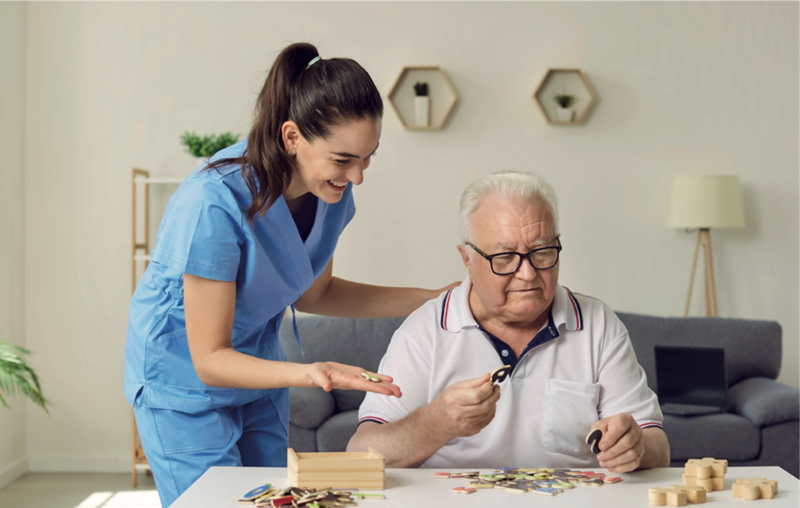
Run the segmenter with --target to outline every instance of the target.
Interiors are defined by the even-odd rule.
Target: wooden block
[[[383,489],[385,478],[385,458],[371,447],[368,452],[296,453],[289,447],[287,454],[287,473],[290,483],[295,487],[302,486],[312,488],[346,488]]]
[[[696,486],[697,484],[697,477],[695,476],[691,476],[685,473],[682,476],[682,482],[684,486]]]
[[[717,478],[713,477],[709,480],[711,480],[712,486],[712,491],[720,491],[725,489],[724,478],[724,477]]]
[[[685,474],[696,477],[699,479],[703,479],[715,477],[718,478],[723,477],[727,472],[727,460],[708,457],[701,459],[689,459],[685,465]]]
[[[687,497],[686,492],[671,487],[669,488],[653,488],[649,489],[649,499],[651,506],[661,506],[665,505],[674,506],[685,506],[687,503]]]
[[[711,492],[714,490],[713,483],[713,479],[709,478],[705,479],[697,479],[696,481],[696,485],[704,488],[707,492]]]
[[[733,493],[733,497],[738,498],[742,498],[746,500],[753,500],[761,498],[766,499],[771,499],[778,493],[778,485],[776,480],[768,480],[764,478],[754,478],[752,479],[740,479],[735,482],[732,487]]]
[[[691,486],[673,485],[668,488],[678,490],[685,492],[687,497],[687,502],[695,504],[705,503],[707,499],[707,491],[703,487],[699,486]]]

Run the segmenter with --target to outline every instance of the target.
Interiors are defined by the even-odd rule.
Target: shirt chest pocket
[[[546,386],[544,407],[541,430],[541,437],[543,445],[549,451],[575,456],[583,456],[591,452],[585,442],[585,437],[588,433],[592,424],[598,420],[597,408],[600,388],[599,384],[592,384],[548,378]]]

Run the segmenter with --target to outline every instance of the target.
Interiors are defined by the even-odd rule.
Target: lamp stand
[[[690,304],[699,251],[701,246],[704,248],[705,270],[706,315],[709,317],[718,317],[714,276],[710,231],[708,228],[702,228],[698,230],[698,238],[690,280],[689,290],[685,312],[685,316],[689,315]]]

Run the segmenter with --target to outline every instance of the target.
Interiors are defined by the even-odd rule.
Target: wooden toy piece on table
[[[727,472],[727,460],[719,460],[712,458],[705,458],[701,459],[689,459],[685,465],[685,471],[683,475],[683,486],[701,486],[708,492],[724,490],[724,477]]]
[[[649,488],[649,501],[651,506],[662,506],[666,505],[673,506],[685,506],[688,500],[686,491],[672,487],[668,488]]]
[[[385,458],[371,447],[368,452],[296,453],[293,449],[289,447],[287,455],[289,481],[293,487],[321,488],[319,487],[333,488],[384,489],[385,475]]]
[[[697,485],[691,486],[673,485],[668,488],[682,491],[686,493],[687,498],[687,502],[691,504],[699,504],[707,502],[707,491],[702,487]]]
[[[777,494],[778,488],[777,481],[773,480],[768,480],[764,478],[755,478],[751,479],[741,479],[736,481],[733,485],[732,489],[734,498],[742,498],[746,500],[755,500],[760,498],[767,499],[771,499]]]

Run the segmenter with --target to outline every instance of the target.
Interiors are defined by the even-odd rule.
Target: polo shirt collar
[[[473,316],[469,306],[469,297],[471,286],[471,282],[468,276],[461,285],[448,291],[443,299],[440,311],[440,325],[442,329],[452,332],[460,332],[463,328],[471,326],[478,327],[478,323]],[[566,331],[583,330],[583,321],[581,308],[577,300],[568,288],[557,285],[553,305],[550,311],[549,321],[559,330],[563,324]]]

